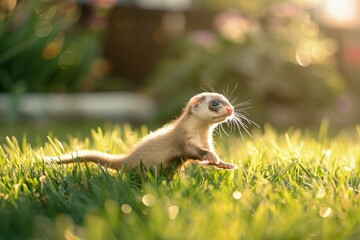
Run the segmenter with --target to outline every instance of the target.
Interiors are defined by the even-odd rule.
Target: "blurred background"
[[[360,82],[360,0],[254,0],[250,1],[230,0],[35,0],[0,0],[0,133],[2,138],[7,134],[46,131],[53,129],[53,123],[62,122],[70,132],[80,126],[87,127],[104,121],[142,123],[157,127],[179,115],[184,104],[192,95],[212,88],[219,92],[233,93],[231,98],[237,102],[252,100],[252,108],[247,110],[249,117],[260,125],[267,122],[280,129],[295,127],[317,128],[325,117],[335,129],[343,128],[359,122]]]

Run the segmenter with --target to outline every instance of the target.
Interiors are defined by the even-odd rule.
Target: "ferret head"
[[[189,108],[190,113],[199,119],[201,119],[211,124],[221,123],[227,120],[233,116],[234,112],[234,107],[230,103],[223,95],[216,93],[202,93],[195,96],[190,100],[189,104],[190,110]]]

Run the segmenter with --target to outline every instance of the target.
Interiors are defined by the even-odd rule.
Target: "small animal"
[[[148,169],[154,166],[161,166],[165,170],[178,169],[189,160],[193,160],[197,161],[203,165],[213,166],[222,169],[238,169],[237,165],[222,161],[215,151],[212,137],[214,129],[220,124],[229,121],[234,122],[239,129],[244,124],[240,118],[244,119],[249,122],[254,123],[246,118],[241,113],[237,113],[229,101],[222,94],[205,92],[191,98],[185,107],[180,117],[145,137],[127,154],[116,155],[93,150],[82,150],[58,156],[45,156],[44,160],[48,162],[55,162],[59,164],[65,164],[77,162],[91,162],[105,166],[111,169],[129,171],[134,170],[140,172],[143,166]]]

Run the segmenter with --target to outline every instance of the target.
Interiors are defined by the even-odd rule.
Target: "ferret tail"
[[[123,162],[125,161],[125,156],[119,155],[115,155],[93,150],[80,150],[78,151],[72,152],[58,156],[45,156],[43,157],[44,161],[49,163],[66,164],[78,162],[93,162],[93,163],[102,165],[112,169],[120,170],[123,166]]]

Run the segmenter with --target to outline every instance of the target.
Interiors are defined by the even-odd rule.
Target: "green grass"
[[[56,154],[77,149],[92,148],[113,153],[127,152],[148,131],[145,127],[134,131],[128,126],[122,127],[116,126],[93,130],[88,138],[71,137],[61,142],[54,137],[50,138],[38,147],[31,147],[25,139],[6,138],[0,150],[0,239],[270,239],[360,239],[360,233],[360,165],[360,127],[354,128],[349,132],[329,137],[328,126],[325,121],[317,134],[292,128],[285,133],[278,133],[269,126],[254,132],[253,138],[248,138],[244,141],[235,136],[216,138],[216,149],[223,160],[239,164],[239,170],[233,171],[219,170],[192,165],[170,180],[162,176],[155,170],[148,174],[143,181],[134,176],[112,171],[90,164],[81,164],[57,166],[48,166],[41,161],[41,154]]]

